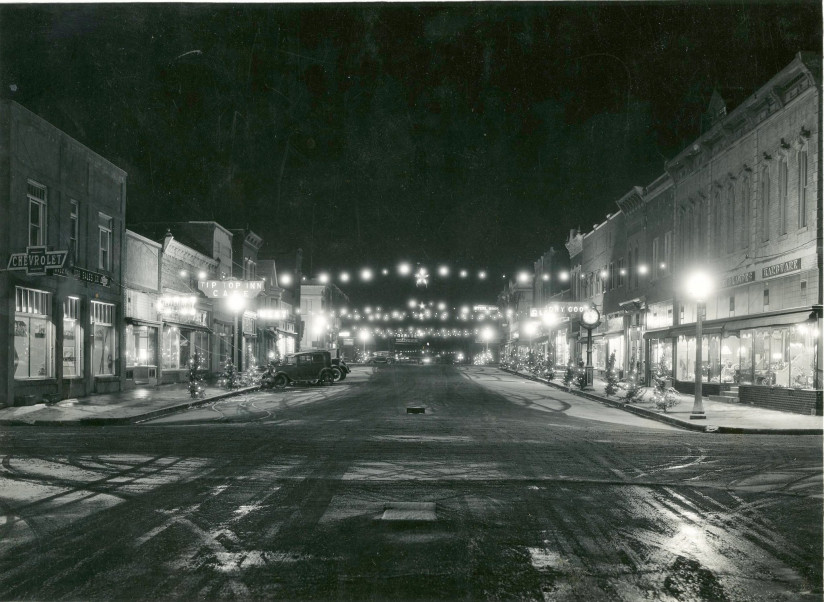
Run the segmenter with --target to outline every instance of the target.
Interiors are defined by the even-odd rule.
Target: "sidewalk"
[[[141,387],[123,392],[63,400],[53,405],[39,404],[29,406],[0,408],[0,425],[30,425],[34,426],[55,425],[117,425],[128,424],[177,412],[207,404],[218,400],[256,390],[256,386],[228,391],[222,388],[206,386],[204,399],[191,399],[186,382],[154,387]]]
[[[824,419],[820,416],[809,416],[764,409],[744,404],[724,403],[703,398],[703,407],[707,419],[691,421],[690,417],[695,397],[679,393],[680,403],[665,413],[655,408],[652,399],[652,389],[647,387],[644,399],[627,404],[623,399],[625,392],[619,389],[617,396],[607,398],[604,392],[606,382],[595,377],[593,388],[583,391],[574,386],[568,392],[627,411],[634,414],[690,430],[702,432],[714,432],[732,434],[791,434],[800,435],[807,434],[820,435],[824,434]],[[558,389],[567,391],[560,378],[550,381],[526,373],[504,370],[519,376],[544,383]]]

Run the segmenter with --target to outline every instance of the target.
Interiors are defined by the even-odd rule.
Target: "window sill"
[[[98,381],[116,381],[120,379],[121,378],[117,375],[94,375],[94,379]]]
[[[56,377],[41,377],[14,377],[16,382],[32,383],[45,384],[56,384],[57,382]]]

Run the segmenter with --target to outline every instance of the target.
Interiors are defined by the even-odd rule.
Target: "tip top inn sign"
[[[207,297],[214,298],[225,298],[238,296],[244,298],[253,298],[264,292],[264,280],[204,280],[198,282],[198,287]]]

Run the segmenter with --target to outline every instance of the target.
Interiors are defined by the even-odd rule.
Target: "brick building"
[[[127,173],[13,101],[0,100],[0,212],[0,253],[8,262],[0,278],[0,337],[12,344],[0,346],[0,405],[39,403],[44,397],[61,398],[121,390],[124,380],[122,258]]]

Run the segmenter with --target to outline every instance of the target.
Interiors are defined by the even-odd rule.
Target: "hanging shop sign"
[[[253,298],[264,292],[264,280],[205,280],[203,281],[198,281],[198,289],[204,293],[207,297],[214,298],[225,298],[237,296],[245,298]]]
[[[10,255],[7,267],[8,270],[26,270],[27,275],[42,275],[49,271],[57,270],[62,268],[68,255],[68,250],[48,251],[45,246],[28,246],[25,253],[15,253]]]
[[[395,343],[406,344],[417,344],[420,342],[418,338],[412,337],[396,337],[395,339]]]
[[[738,274],[733,276],[728,277],[722,280],[721,284],[721,288],[726,288],[752,282],[755,280],[755,271],[751,271],[742,274]]]
[[[474,312],[479,313],[494,313],[498,311],[498,307],[493,305],[475,305],[473,308]]]
[[[107,275],[77,267],[72,267],[67,270],[62,268],[54,270],[54,273],[66,277],[72,277],[83,282],[108,287],[111,285],[111,278]]]
[[[592,309],[592,305],[587,303],[571,303],[555,302],[549,304],[543,308],[530,308],[530,317],[539,317],[547,315],[566,316],[579,316]]]
[[[801,258],[794,259],[762,268],[762,279],[765,279],[791,272],[798,271],[801,269]]]

